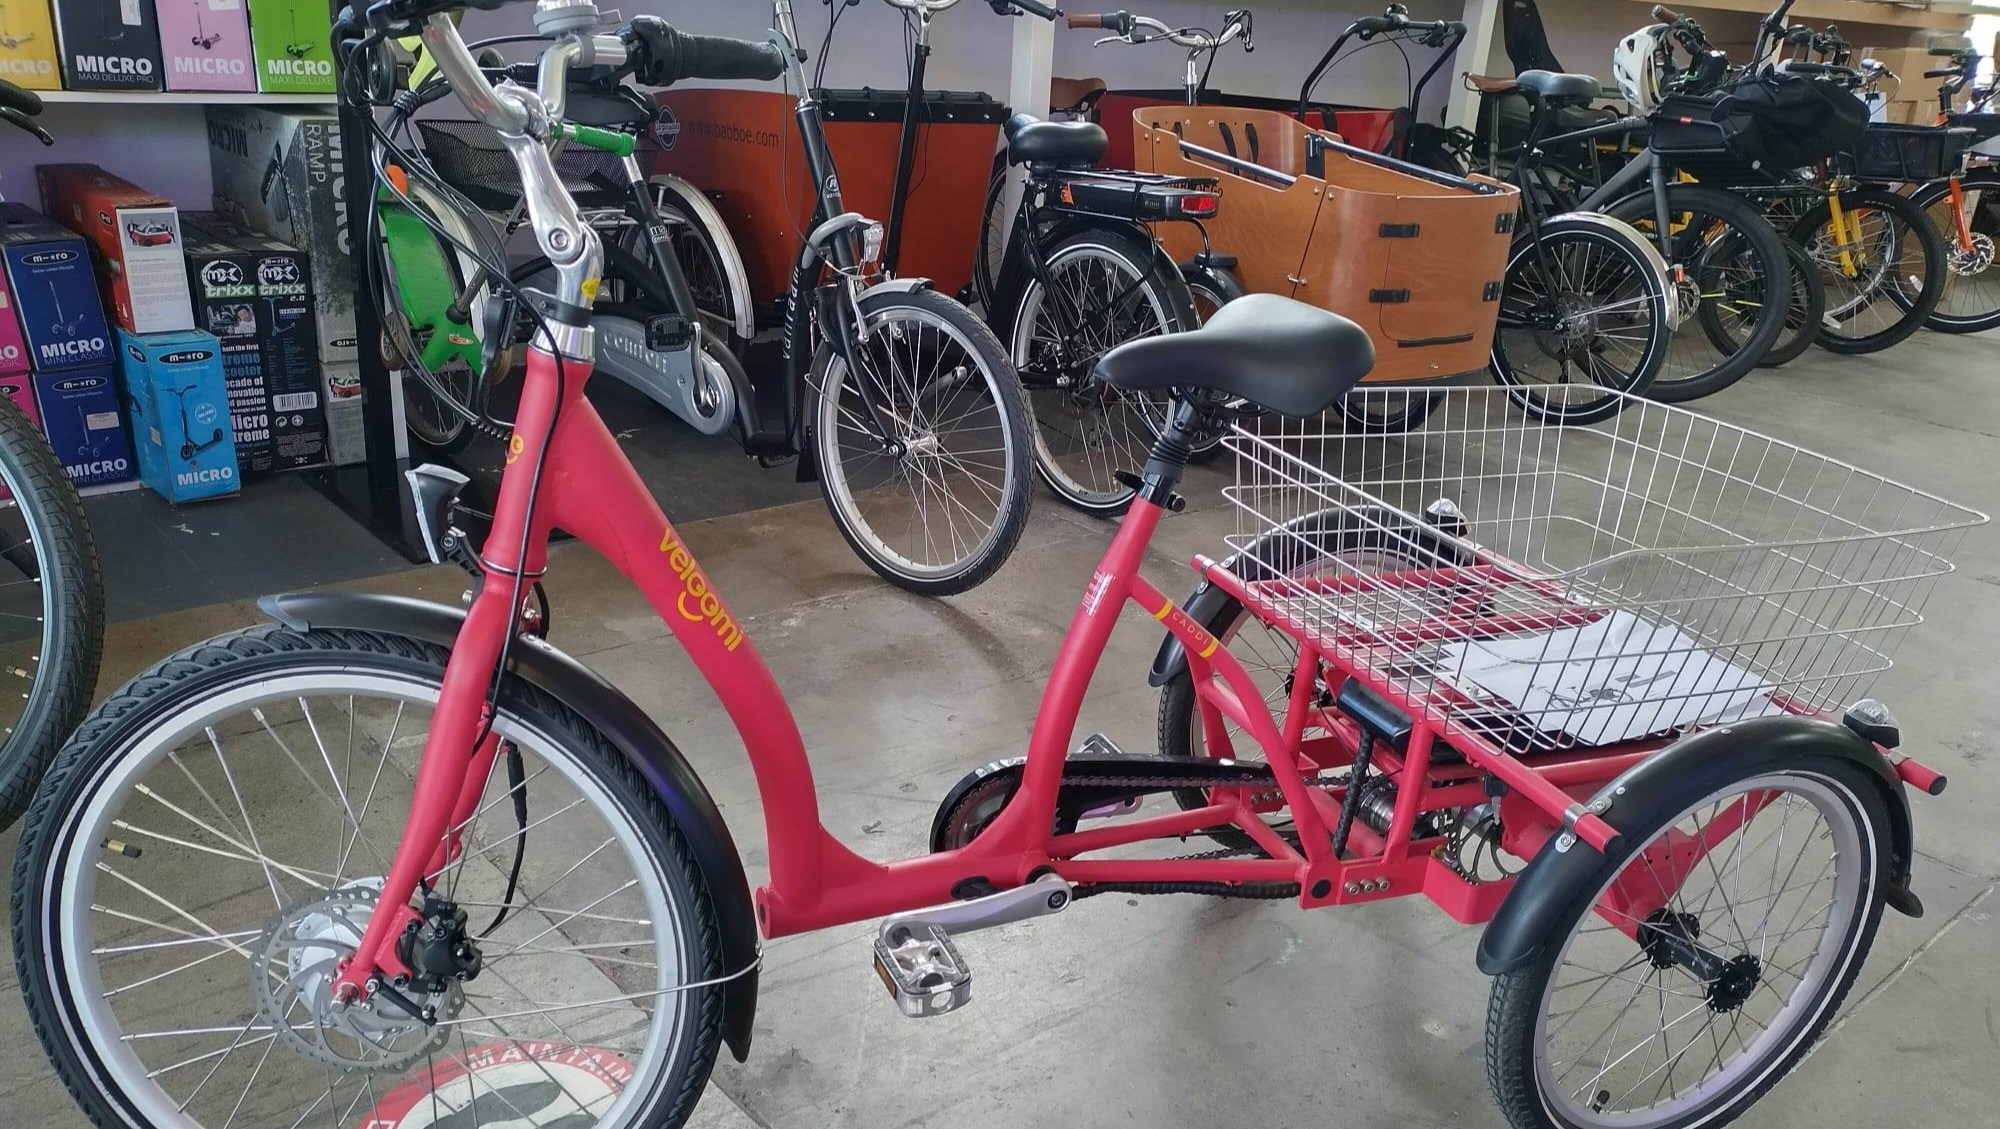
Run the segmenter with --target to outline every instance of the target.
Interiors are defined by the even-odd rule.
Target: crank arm
[[[934,927],[953,934],[976,931],[1060,912],[1073,901],[1073,886],[1058,875],[1050,873],[1018,887],[979,897],[900,913],[884,918],[878,930],[878,938],[894,948]]]

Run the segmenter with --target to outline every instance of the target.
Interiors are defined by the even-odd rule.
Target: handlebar
[[[1683,17],[1678,13],[1662,5],[1656,4],[1651,9],[1651,14],[1654,19],[1659,22],[1671,24],[1679,22]]]
[[[1060,10],[1035,0],[988,0],[990,7],[998,14],[1007,15],[1013,10],[1052,21],[1062,14]],[[885,0],[894,7],[913,12],[926,19],[956,6],[961,0]]]
[[[665,87],[686,79],[729,80],[772,80],[781,76],[789,65],[783,52],[773,43],[683,33],[657,17],[641,15],[620,30],[619,37],[632,61],[634,77],[644,86]]]
[[[1067,26],[1078,29],[1101,29],[1111,33],[1097,44],[1120,41],[1137,45],[1162,40],[1195,52],[1213,52],[1239,39],[1243,40],[1245,52],[1254,51],[1252,36],[1253,17],[1249,8],[1226,12],[1224,28],[1219,34],[1195,28],[1173,27],[1153,17],[1136,15],[1124,10],[1094,14],[1082,13],[1067,15]]]

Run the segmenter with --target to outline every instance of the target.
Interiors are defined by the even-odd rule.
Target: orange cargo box
[[[744,257],[754,300],[761,304],[784,296],[816,203],[795,121],[793,98],[775,91],[677,87],[661,96],[672,118],[654,133],[661,145],[653,171],[677,174],[720,199],[717,205]],[[934,92],[927,98],[905,214],[899,275],[931,278],[944,293],[955,294],[969,283],[985,194],[1005,108],[983,95]],[[847,208],[887,224],[906,95],[902,91],[820,91],[825,126]]]

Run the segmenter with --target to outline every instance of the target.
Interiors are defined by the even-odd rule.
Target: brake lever
[[[46,146],[53,146],[57,143],[55,137],[37,123],[34,119],[11,107],[0,107],[0,118],[37,138]]]

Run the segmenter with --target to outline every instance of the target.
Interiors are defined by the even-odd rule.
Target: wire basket
[[[426,157],[440,178],[485,211],[510,212],[523,194],[518,170],[494,129],[480,122],[450,120],[419,120]],[[573,197],[584,207],[615,205],[630,194],[622,157],[576,145],[557,150],[553,159],[558,173]],[[652,143],[643,134],[638,141],[642,150]]]
[[[1822,713],[1862,695],[1912,625],[1964,532],[1986,516],[1833,459],[1687,411],[1630,397],[1622,414],[1595,427],[1545,427],[1519,414],[1503,388],[1456,387],[1430,393],[1427,421],[1409,434],[1356,434],[1339,420],[1265,420],[1224,440],[1236,455],[1236,484],[1224,490],[1239,516],[1229,565],[1267,615],[1417,714],[1448,725],[1448,739],[1470,737],[1511,753],[1616,744],[1768,713]],[[1410,391],[1370,390],[1370,412],[1401,408]]]
[[[1974,129],[1872,122],[1868,123],[1852,149],[1839,155],[1839,170],[1860,180],[1893,183],[1923,183],[1956,175],[1962,169],[1967,150],[1977,137]]]

